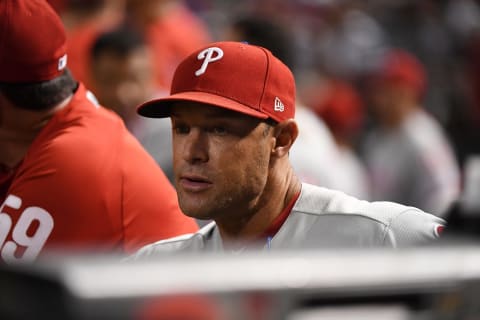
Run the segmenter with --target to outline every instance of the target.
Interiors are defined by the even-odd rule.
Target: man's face
[[[182,102],[172,107],[173,150],[175,179],[181,209],[189,216],[200,219],[210,219],[241,218],[254,208],[266,184],[268,178],[271,153],[274,147],[275,140],[272,136],[272,129],[265,123],[258,119],[235,112],[216,107],[195,103]]]
[[[386,81],[376,83],[370,90],[370,103],[369,108],[378,123],[383,126],[388,126],[392,124],[396,124],[398,121],[398,114],[401,114],[402,109],[406,106],[410,107],[411,103],[416,103],[411,99],[413,92],[409,87],[403,84],[384,80]]]
[[[106,51],[100,54],[93,64],[92,75],[94,87],[94,93],[97,97],[102,105],[113,110],[117,113],[128,123],[132,117],[137,117],[134,106],[146,100],[151,98],[153,87],[153,76],[151,69],[150,58],[146,49],[140,48],[131,52],[125,56],[120,55],[110,51]]]

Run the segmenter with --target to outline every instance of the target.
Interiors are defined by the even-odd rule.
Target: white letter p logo
[[[216,47],[211,47],[202,51],[198,54],[197,59],[200,60],[204,59],[204,60],[200,69],[195,72],[195,76],[199,76],[205,72],[207,68],[209,63],[212,62],[219,60],[223,57],[223,52],[220,48]],[[216,53],[215,57],[214,53]]]

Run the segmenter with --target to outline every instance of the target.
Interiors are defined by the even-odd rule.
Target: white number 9
[[[32,261],[37,257],[50,234],[54,226],[54,222],[50,214],[45,210],[39,207],[28,207],[23,211],[13,230],[12,235],[13,241],[7,241],[4,246],[1,252],[2,258],[6,261]],[[34,234],[30,236],[27,234],[28,230],[34,221],[38,221],[38,226]],[[26,248],[22,256],[18,258],[15,257],[15,253],[19,245],[26,247]]]

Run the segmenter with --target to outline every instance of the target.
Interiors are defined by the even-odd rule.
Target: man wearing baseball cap
[[[363,142],[362,151],[371,181],[371,195],[373,200],[384,200],[393,201],[420,208],[440,217],[444,217],[452,205],[459,198],[461,182],[461,173],[453,148],[443,127],[424,105],[424,99],[427,89],[427,74],[420,60],[410,52],[397,48],[390,48],[379,61],[378,67],[373,70],[368,93],[370,97],[371,129]]]
[[[443,225],[443,220],[415,208],[387,202],[368,203],[339,192],[300,182],[289,163],[288,154],[298,134],[295,118],[295,88],[293,74],[284,64],[264,48],[239,42],[217,42],[196,51],[189,56],[177,67],[172,84],[170,96],[146,102],[138,108],[138,114],[149,117],[171,117],[172,126],[175,181],[181,209],[190,217],[215,220],[196,233],[158,242],[142,248],[133,258],[138,258],[174,251],[241,251],[247,248],[260,248],[266,250],[329,247],[392,247],[413,245],[434,239]]]
[[[103,250],[129,253],[150,242],[197,230],[194,220],[184,216],[179,209],[175,191],[159,167],[127,130],[119,117],[95,103],[90,93],[73,79],[67,68],[65,31],[59,18],[45,0],[1,0],[0,6],[0,261],[33,261],[41,254],[55,250]]]

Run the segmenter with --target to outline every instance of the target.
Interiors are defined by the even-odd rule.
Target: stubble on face
[[[202,162],[182,161],[181,146],[183,137],[174,141],[174,160],[177,179],[177,190],[181,209],[189,216],[199,219],[212,219],[242,223],[242,220],[248,220],[250,216],[254,214],[255,210],[268,179],[271,146],[269,126],[253,118],[228,112],[226,124],[231,126],[231,132],[223,136],[206,135],[207,142],[205,146],[208,150],[208,161]],[[186,173],[194,173],[208,181],[208,187],[197,192],[184,188],[179,180]],[[201,116],[198,123],[207,127],[211,124],[210,120],[204,122]],[[240,135],[240,131],[235,128],[250,128]]]

